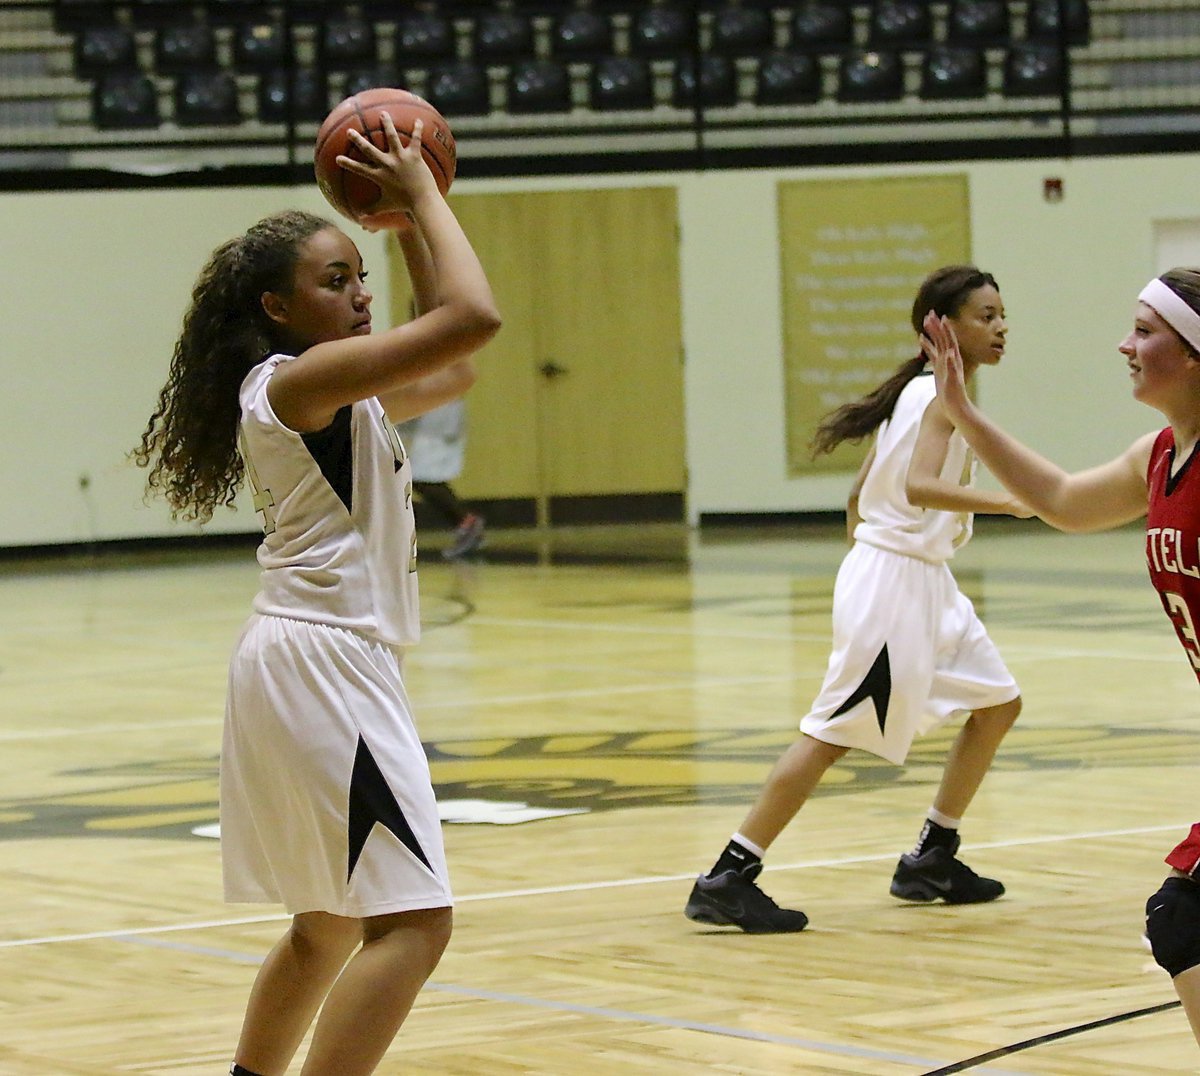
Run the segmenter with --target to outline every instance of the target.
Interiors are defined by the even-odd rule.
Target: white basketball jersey
[[[372,397],[341,409],[327,429],[302,435],[285,427],[272,412],[266,391],[275,369],[292,357],[275,355],[253,369],[241,385],[239,447],[265,534],[257,556],[262,569],[260,590],[253,603],[257,612],[352,629],[395,646],[410,646],[420,639],[414,517],[411,502],[411,468],[402,443],[378,400]]]
[[[923,415],[937,393],[932,373],[921,373],[903,388],[892,414],[877,430],[874,460],[860,492],[859,511],[863,521],[855,528],[854,539],[883,549],[932,562],[944,562],[971,537],[973,514],[918,508],[909,503],[905,494],[906,479]],[[951,483],[966,486],[973,482],[976,461],[960,433],[953,431],[940,477]]]

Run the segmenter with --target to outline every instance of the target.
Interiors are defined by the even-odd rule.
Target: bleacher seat
[[[320,122],[330,110],[325,72],[316,67],[300,67],[291,70],[280,68],[264,73],[260,78],[256,98],[258,117],[264,123]]]
[[[192,4],[185,0],[129,0],[129,11],[133,23],[138,26],[160,26],[178,23],[190,17]]]
[[[176,123],[181,126],[231,126],[241,122],[241,111],[237,84],[232,74],[224,71],[197,72],[180,75],[176,81],[174,96]]]
[[[847,47],[853,43],[854,37],[853,13],[850,5],[838,0],[809,0],[795,9],[790,22],[791,44],[792,50],[803,49],[818,51]]]
[[[405,83],[404,77],[397,65],[387,62],[379,62],[371,64],[352,67],[346,70],[341,92],[341,96],[345,97],[371,89],[383,87],[403,87]]]
[[[1009,44],[1011,34],[1010,15],[1006,0],[952,0],[947,21],[947,38],[949,42],[980,47],[1000,47]]]
[[[1030,0],[1026,14],[1026,38],[1032,42],[1057,42],[1060,32],[1060,0]],[[1087,0],[1061,0],[1065,10],[1067,42],[1072,45],[1086,45],[1090,38],[1090,13]]]
[[[160,126],[160,115],[157,90],[150,76],[139,73],[105,74],[97,80],[92,93],[92,120],[95,126],[102,130],[153,128]]]
[[[1062,92],[1063,79],[1058,46],[1027,42],[1015,43],[1009,50],[1005,59],[1003,89],[1006,96],[1014,97],[1057,96]]]
[[[133,32],[127,27],[113,25],[90,27],[77,31],[73,44],[73,60],[75,73],[82,77],[94,77],[107,72],[128,71],[136,70],[138,66],[136,42]]]
[[[747,55],[769,49],[772,45],[772,23],[770,11],[760,7],[729,4],[716,10],[713,14],[710,30],[709,51],[728,56]]]
[[[555,19],[551,33],[551,50],[554,55],[566,60],[594,59],[612,53],[612,26],[606,15],[592,8],[580,8],[564,12]]]
[[[217,64],[217,52],[213,29],[207,24],[199,21],[160,28],[156,33],[154,51],[156,71],[161,74],[179,74],[188,72],[214,69]]]
[[[235,29],[232,40],[232,63],[237,70],[250,72],[267,70],[284,66],[286,54],[285,28],[282,23],[269,19],[260,19],[240,25]]]
[[[898,49],[922,47],[933,39],[933,24],[930,10],[925,0],[875,0],[871,10],[869,34],[869,42],[872,47],[887,49]]]
[[[485,10],[496,7],[496,0],[437,0],[438,9],[450,15],[469,16],[474,16]],[[366,0],[368,5],[379,4],[389,4],[394,10],[397,0]]]
[[[692,7],[686,4],[669,2],[640,6],[630,28],[629,37],[629,47],[632,54],[651,58],[679,56],[694,50],[696,43],[696,24]]]
[[[736,104],[738,95],[737,76],[733,61],[727,56],[708,53],[700,56],[698,66],[694,57],[687,57],[677,63],[673,77],[672,100],[675,107],[688,109],[730,107]],[[697,65],[699,70],[699,84],[697,88]]]
[[[115,0],[55,0],[53,11],[53,23],[56,30],[61,33],[71,33],[88,28],[111,25],[115,20]]]
[[[552,59],[538,59],[515,63],[508,73],[507,111],[516,114],[563,112],[571,109],[570,79],[565,64]]]
[[[474,24],[473,51],[476,59],[484,63],[502,63],[524,58],[533,58],[535,54],[534,34],[532,20],[526,13],[514,10],[493,10],[480,13]]]
[[[776,51],[763,55],[760,60],[755,80],[755,100],[758,105],[787,105],[817,102],[821,95],[821,71],[816,59],[807,53]]]
[[[842,55],[839,63],[837,97],[840,102],[849,103],[895,101],[903,97],[903,68],[899,58],[894,52],[871,50],[852,50]]]
[[[929,49],[922,60],[921,97],[927,100],[969,99],[983,97],[987,92],[986,65],[984,55],[980,49],[954,45],[938,45]]]
[[[600,59],[593,67],[590,78],[590,105],[596,111],[642,110],[652,108],[654,104],[652,77],[648,61],[642,57],[628,56],[611,56]]]
[[[376,58],[376,36],[374,23],[358,15],[341,15],[328,18],[320,28],[318,54],[323,65],[328,70],[373,62]]]
[[[215,26],[236,26],[247,22],[266,21],[272,17],[272,4],[267,0],[205,0],[204,7],[208,21]]]
[[[335,0],[267,0],[268,10],[275,9],[290,19],[293,24],[315,24],[332,13],[337,13],[346,6]]]
[[[488,115],[491,111],[491,98],[488,78],[485,70],[477,64],[466,60],[456,60],[437,64],[430,68],[426,79],[425,96],[447,117]]]
[[[456,50],[456,38],[451,20],[434,11],[410,11],[399,18],[396,25],[395,52],[397,59],[402,63],[454,58]]]

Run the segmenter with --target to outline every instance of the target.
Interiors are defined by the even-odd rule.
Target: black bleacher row
[[[767,47],[782,29],[797,45],[850,43],[857,8],[867,13],[872,44],[927,43],[935,33],[932,0],[733,0],[628,0],[612,8],[603,0],[545,1],[522,7],[521,0],[488,0],[473,7],[468,17],[456,9],[461,0],[426,3],[312,3],[307,0],[123,0],[56,0],[55,25],[64,32],[102,25],[160,26],[190,20],[226,25],[271,20],[311,24],[340,23],[342,31],[369,38],[378,20],[396,20],[400,36],[418,37],[423,48],[450,50],[456,27],[466,24],[483,47],[499,45],[509,51],[531,48],[534,19],[552,19],[556,51],[612,51],[615,23],[630,23],[630,49],[643,54],[677,50],[706,36],[712,51]],[[949,7],[946,34],[952,40],[1003,43],[1014,37],[1014,21],[1008,0],[939,0]],[[1061,9],[1065,9],[1067,28],[1075,44],[1087,39],[1087,0],[1030,0],[1021,4],[1023,36],[1032,40],[1057,38]]]
[[[221,25],[236,26],[239,38],[254,37],[247,59],[286,49],[284,14],[294,33],[297,25],[313,29],[323,59],[359,61],[373,57],[386,33],[397,53],[428,59],[447,59],[455,55],[499,62],[548,54],[563,59],[590,59],[621,52],[653,58],[700,51],[732,56],[774,49],[825,50],[855,45],[855,5],[848,0],[803,0],[784,8],[756,6],[743,0],[712,0],[713,6],[700,8],[688,0],[667,0],[631,5],[618,12],[595,7],[565,7],[553,13],[534,13],[513,7],[481,10],[468,20],[436,9],[422,10],[400,4],[393,20],[381,23],[365,5],[327,4],[322,15],[294,21],[304,10],[239,0],[208,0],[201,6],[170,0],[140,0],[141,4],[166,2],[155,23],[179,44],[191,35],[197,52]],[[1027,0],[1020,28],[1015,26],[1008,0],[949,0],[944,33],[945,42],[980,47],[1003,47],[1015,40],[1056,43],[1062,28],[1073,45],[1087,42],[1089,27],[1087,0]],[[921,48],[937,39],[931,0],[867,0],[857,6],[868,14],[865,45],[878,48]],[[75,34],[109,34],[115,41],[132,34],[139,19],[107,0],[58,0],[58,4],[105,4],[89,23],[76,12],[67,20]],[[628,39],[618,47],[617,26],[622,26]],[[1060,28],[1060,11],[1066,12],[1066,27]]]
[[[72,27],[75,73],[97,81],[94,117],[99,126],[152,126],[155,121],[150,74],[177,78],[187,102],[205,85],[208,97],[232,103],[209,111],[234,119],[233,74],[254,75],[259,79],[259,117],[275,123],[279,113],[305,120],[324,115],[329,72],[346,72],[349,90],[373,85],[404,84],[407,68],[431,69],[426,95],[449,115],[483,115],[497,107],[511,112],[566,111],[572,107],[568,64],[589,66],[588,106],[596,110],[641,109],[664,103],[652,65],[670,61],[675,71],[670,103],[682,108],[694,105],[698,54],[700,102],[708,107],[738,102],[737,62],[755,64],[754,104],[803,104],[821,98],[820,56],[837,57],[837,100],[892,100],[903,94],[900,51],[922,52],[922,97],[977,97],[987,93],[986,50],[1005,49],[1003,91],[1020,97],[1056,92],[1062,79],[1060,34],[1072,45],[1086,42],[1089,31],[1087,0],[1026,0],[1011,11],[1007,0],[941,0],[945,16],[936,19],[929,0],[804,0],[783,6],[746,0],[656,0],[650,3],[596,1],[586,6],[499,0],[504,6],[460,0],[424,5],[372,2],[340,4],[292,0],[283,5],[239,0],[58,0],[59,28]],[[489,88],[498,64],[507,90],[493,94]]]
[[[308,66],[270,69],[252,77],[219,70],[180,72],[170,82],[174,122],[182,126],[235,125],[252,118],[264,123],[320,122],[336,99],[377,85],[411,86],[404,72],[373,67],[332,73]],[[680,109],[733,107],[742,102],[738,65],[727,57],[712,54],[657,63],[668,70],[665,100],[650,60],[626,56],[604,57],[587,66],[587,109],[596,112],[652,109],[661,105]],[[569,65],[550,58],[514,62],[501,75],[498,107],[488,70],[475,63],[460,59],[422,71],[423,94],[448,116],[484,116],[496,110],[515,115],[566,113],[576,107]],[[92,121],[101,129],[158,127],[163,120],[160,104],[160,79],[136,71],[107,73],[97,78],[92,98]],[[820,57],[776,51],[760,57],[754,65],[753,88],[747,101],[759,107],[816,104],[824,94]],[[905,95],[903,58],[895,51],[849,50],[838,55],[835,100],[842,104],[898,101]],[[981,98],[988,92],[985,52],[954,46],[932,46],[920,59],[920,97],[927,101]],[[1021,41],[1004,52],[1003,91],[1007,97],[1039,97],[1059,94],[1063,79],[1057,48]],[[245,115],[240,82],[253,83],[254,115]]]

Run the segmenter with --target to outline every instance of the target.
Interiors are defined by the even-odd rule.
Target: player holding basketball
[[[1023,505],[1004,494],[970,488],[974,463],[936,398],[924,355],[917,354],[870,394],[831,413],[818,428],[813,449],[819,453],[876,432],[875,442],[852,486],[847,515],[853,544],[838,573],[833,602],[834,645],[822,690],[799,726],[803,735],[777,762],[751,810],[710,871],[696,880],[684,912],[690,919],[760,933],[800,932],[809,922],[804,912],[781,908],[755,884],[765,851],[806,801],[831,764],[855,746],[901,765],[915,736],[963,714],[970,714],[952,747],[936,797],[913,850],[901,856],[891,883],[891,893],[902,900],[971,903],[994,900],[1005,891],[1001,882],[979,876],[957,858],[959,824],[1021,706],[1019,690],[967,598],[959,590],[946,562],[970,536],[973,512],[1029,516]],[[1007,328],[995,278],[971,266],[949,266],[932,273],[921,285],[912,308],[912,326],[918,334],[928,313],[946,317],[959,333],[967,374],[1001,361]]]
[[[166,383],[134,458],[149,470],[148,487],[165,495],[175,515],[206,522],[248,476],[264,524],[261,587],[232,659],[221,765],[222,852],[227,900],[282,902],[294,918],[261,967],[251,993],[231,1072],[241,1076],[282,1076],[320,1008],[303,1074],[353,1076],[373,1072],[449,941],[452,903],[432,783],[401,678],[400,655],[419,635],[409,463],[392,424],[455,398],[475,380],[471,356],[498,331],[499,317],[483,269],[421,157],[419,127],[406,148],[388,121],[386,152],[356,138],[363,160],[342,165],[376,183],[383,191],[367,228],[399,212],[412,215],[399,234],[418,303],[415,320],[372,337],[368,287],[357,247],[342,231],[323,219],[297,210],[269,217],[217,249],[197,281]]]
[[[973,405],[965,390],[966,355],[955,324],[932,317],[925,324],[925,351],[933,362],[939,398],[954,424],[997,478],[1050,525],[1066,531],[1093,531],[1119,526],[1146,515],[1146,556],[1150,578],[1199,679],[1200,673],[1200,466],[1195,459],[1200,438],[1200,269],[1176,268],[1151,281],[1139,294],[1133,328],[1119,346],[1130,371],[1134,398],[1161,412],[1169,426],[1141,437],[1112,462],[1070,475],[1002,431]],[[1147,902],[1146,932],[1158,963],[1169,972],[1200,1043],[1200,826],[1199,822],[1165,860],[1173,869],[1161,888]]]

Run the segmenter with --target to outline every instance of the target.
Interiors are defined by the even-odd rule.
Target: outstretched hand
[[[403,144],[390,115],[384,111],[380,117],[388,149],[381,150],[357,130],[350,129],[349,135],[362,156],[361,160],[342,155],[336,158],[339,166],[369,180],[380,188],[380,198],[365,212],[358,215],[358,222],[370,232],[386,228],[404,230],[414,223],[413,206],[421,194],[437,191],[436,182],[421,152],[423,122],[419,119],[414,122],[412,135],[407,144]]]
[[[963,431],[965,426],[974,425],[977,429],[983,417],[968,395],[964,367],[956,335],[948,320],[930,311],[923,320],[923,332],[920,339],[921,350],[932,366],[938,399],[947,417],[963,433],[978,452],[978,445],[969,432]],[[1017,496],[1008,496],[994,511],[1024,519],[1031,518],[1038,513]]]
[[[920,342],[922,351],[932,366],[938,396],[946,413],[956,425],[973,412],[974,406],[967,393],[965,372],[957,340],[953,328],[945,317],[940,317],[932,311],[925,316]]]

